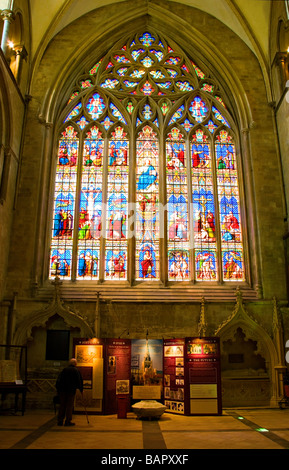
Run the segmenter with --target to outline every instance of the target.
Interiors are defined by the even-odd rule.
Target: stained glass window
[[[49,276],[59,275],[64,280],[107,282],[131,284],[152,282],[159,285],[200,284],[221,284],[246,281],[242,200],[240,196],[238,169],[241,165],[240,156],[236,154],[236,125],[221,89],[205,66],[187,55],[176,45],[155,32],[145,31],[118,43],[106,56],[95,58],[88,67],[89,73],[83,71],[67,94],[57,144],[55,189],[54,187]]]

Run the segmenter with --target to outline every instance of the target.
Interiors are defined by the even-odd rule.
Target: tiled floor
[[[221,449],[225,450],[234,449],[263,449],[276,450],[289,449],[289,408],[281,410],[276,409],[258,408],[260,409],[224,409],[222,416],[182,416],[165,413],[159,421],[138,420],[133,413],[128,413],[126,419],[120,419],[115,415],[106,416],[94,415],[74,415],[75,426],[70,428],[57,426],[54,411],[49,410],[45,411],[27,410],[23,417],[21,414],[14,415],[0,414],[0,450],[39,449],[101,449],[106,451],[135,449],[146,450],[158,449],[162,451],[193,449]]]

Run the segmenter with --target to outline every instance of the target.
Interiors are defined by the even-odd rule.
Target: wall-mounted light
[[[14,45],[13,41],[8,40],[7,42],[8,46],[11,50],[14,50]]]

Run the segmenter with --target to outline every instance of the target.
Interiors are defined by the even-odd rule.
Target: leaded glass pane
[[[236,153],[232,137],[235,125],[218,84],[204,66],[197,64],[178,47],[155,32],[143,31],[118,44],[104,57],[95,59],[78,77],[64,99],[67,104],[60,117],[66,127],[59,138],[54,192],[49,275],[66,279],[108,281],[168,281],[169,285],[183,281],[196,283],[245,281],[245,259]],[[130,203],[134,204],[133,229],[128,223]],[[160,249],[167,255],[160,257]],[[161,208],[160,200],[167,204]]]
[[[156,135],[150,126],[145,126],[139,135],[136,144],[136,242],[136,280],[159,280],[159,217],[158,213],[159,193],[159,145]]]

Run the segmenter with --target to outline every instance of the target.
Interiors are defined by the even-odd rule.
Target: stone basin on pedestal
[[[161,403],[160,403],[155,400],[143,400],[139,402],[138,402],[131,406],[138,419],[146,418],[151,419],[159,419],[164,412],[167,408],[166,406]]]

